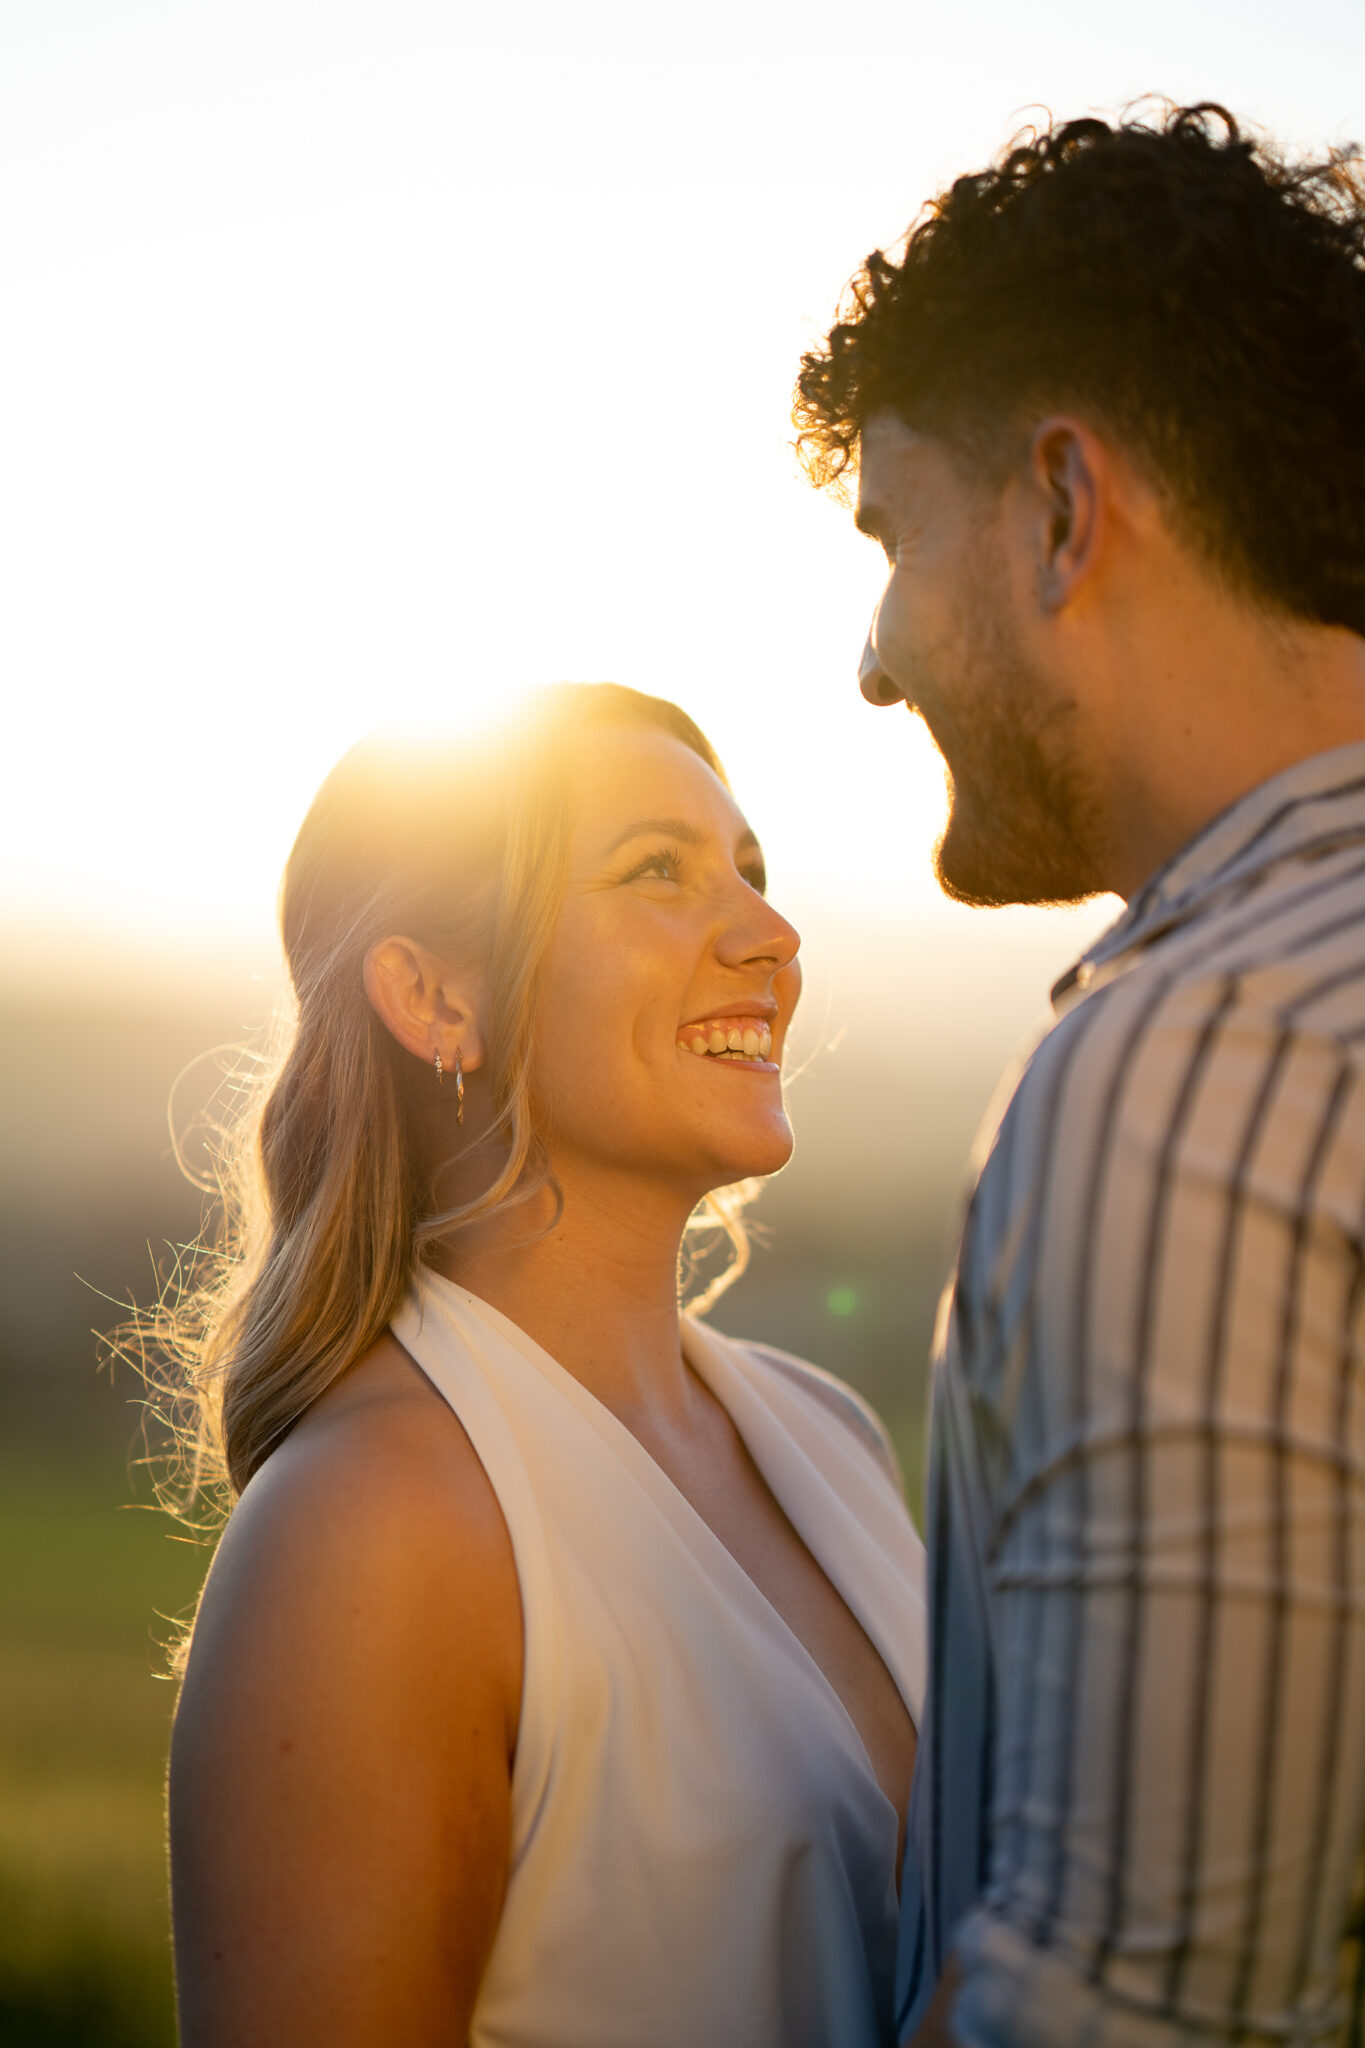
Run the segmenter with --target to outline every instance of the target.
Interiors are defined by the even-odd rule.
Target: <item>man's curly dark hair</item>
[[[873,252],[853,280],[825,345],[803,356],[794,411],[800,458],[816,485],[836,485],[856,461],[860,429],[883,409],[950,447],[968,473],[998,486],[1022,456],[1030,429],[1048,410],[1072,408],[1112,433],[1164,492],[1173,522],[1235,586],[1272,610],[1365,633],[1365,164],[1354,145],[1312,162],[1291,162],[1215,104],[1203,104],[1119,120],[1077,119],[1014,142],[988,170],[962,177],[928,206],[896,257]]]

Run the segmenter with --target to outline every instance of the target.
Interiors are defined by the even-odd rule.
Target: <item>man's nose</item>
[[[886,706],[902,700],[903,693],[886,675],[881,666],[875,647],[876,618],[875,614],[859,664],[858,677],[860,690],[867,701],[878,706]]]

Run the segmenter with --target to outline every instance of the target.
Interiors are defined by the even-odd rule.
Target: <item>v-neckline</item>
[[[683,1320],[684,1355],[688,1364],[715,1398],[792,1533],[852,1619],[885,1674],[917,1735],[915,1714],[895,1669],[887,1660],[863,1614],[844,1591],[826,1561],[820,1556],[777,1488],[769,1460],[765,1460],[713,1378],[716,1368],[757,1404],[760,1398],[719,1344],[696,1347],[705,1357],[705,1365],[687,1354],[686,1339],[698,1326]],[[836,1686],[812,1651],[750,1574],[675,1485],[674,1490],[733,1565],[815,1675],[844,1721],[872,1782],[896,1820],[899,1833],[901,1813],[881,1783],[865,1739]],[[781,1430],[781,1419],[768,1411],[765,1419]],[[703,1339],[713,1339],[716,1333],[706,1330]],[[659,1466],[662,1478],[673,1484]]]
[[[768,1625],[811,1676],[839,1720],[873,1789],[900,1825],[900,1814],[881,1783],[862,1733],[823,1666],[742,1564],[654,1456],[607,1404],[507,1315],[459,1283],[433,1271],[429,1277],[461,1297],[475,1312],[485,1316],[543,1373],[583,1412],[623,1464],[666,1493],[659,1510],[672,1503],[674,1525],[681,1519],[691,1540],[689,1546],[705,1569],[704,1552],[723,1562],[713,1581],[726,1574],[767,1619]],[[881,1664],[914,1727],[915,1711],[894,1668],[887,1661],[865,1619],[839,1584],[792,1514],[770,1474],[760,1448],[755,1447],[712,1377],[721,1345],[737,1340],[720,1338],[715,1353],[700,1364],[696,1355],[689,1356],[686,1339],[698,1326],[684,1318],[681,1333],[684,1360],[717,1401],[793,1533],[846,1608]],[[743,1384],[742,1377],[729,1359],[721,1357],[722,1370]],[[696,1352],[705,1353],[719,1334],[708,1330]],[[773,1425],[782,1429],[780,1418],[772,1416]]]

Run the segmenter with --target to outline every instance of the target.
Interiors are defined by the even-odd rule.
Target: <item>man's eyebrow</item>
[[[665,816],[637,820],[622,830],[607,848],[608,855],[614,853],[633,839],[644,836],[655,836],[675,839],[696,849],[706,845],[708,834],[686,818]],[[737,840],[736,851],[743,849],[758,849],[759,843],[752,829],[746,827]]]

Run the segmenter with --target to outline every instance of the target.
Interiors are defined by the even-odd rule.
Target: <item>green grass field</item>
[[[179,1540],[166,1516],[126,1504],[145,1489],[130,1482],[116,1450],[60,1463],[55,1453],[0,1455],[0,1551],[8,1562],[0,1580],[0,2041],[15,2048],[171,2048],[174,2026],[163,1838],[163,1779],[174,1687],[162,1677],[170,1620],[194,1602],[208,1552]]]

